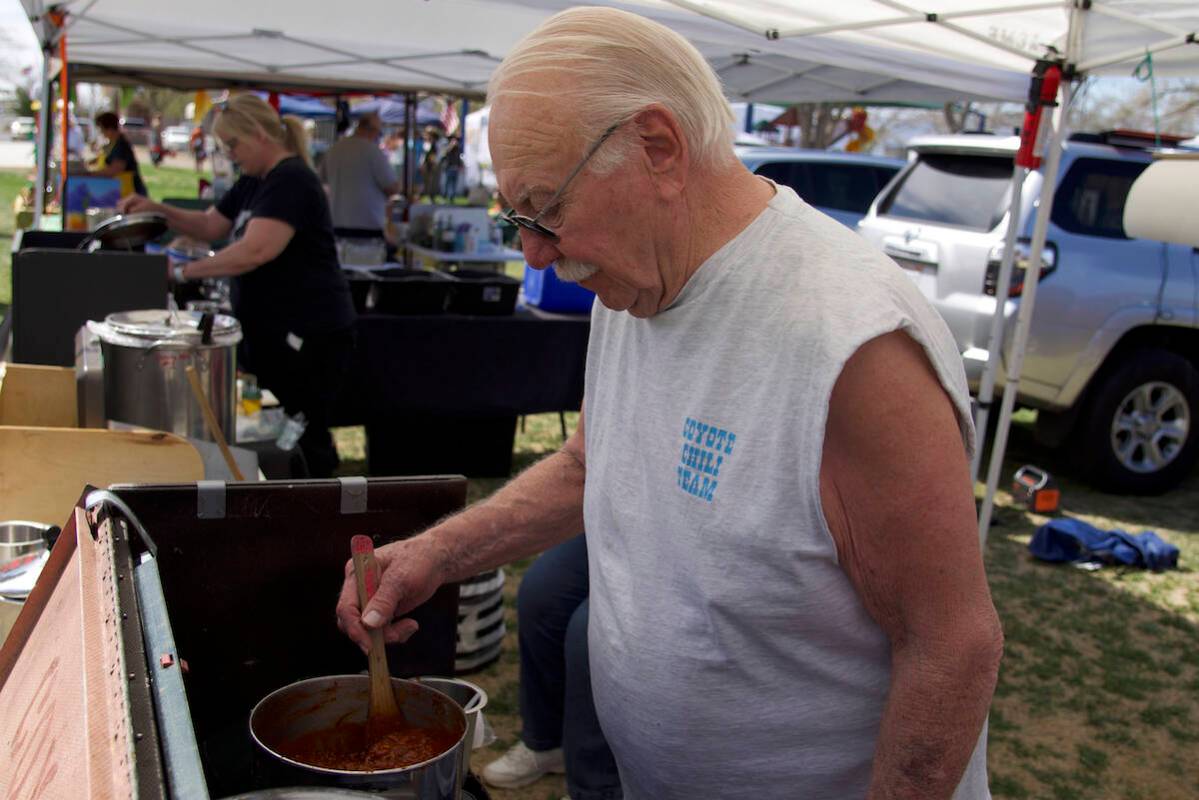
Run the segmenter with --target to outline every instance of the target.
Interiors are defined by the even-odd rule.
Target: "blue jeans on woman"
[[[589,576],[585,535],[581,534],[539,555],[525,574],[519,588],[517,601],[520,656],[520,683],[519,696],[522,721],[521,741],[534,752],[563,748],[567,786],[571,800],[619,800],[622,794],[617,766],[598,722],[591,689],[587,639]]]

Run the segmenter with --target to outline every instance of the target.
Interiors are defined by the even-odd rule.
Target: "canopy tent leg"
[[[978,520],[980,542],[985,547],[990,525],[999,475],[1003,463],[1011,419],[1031,323],[1042,264],[1042,255],[1045,244],[1066,129],[1066,121],[1071,99],[1071,82],[1063,80],[1059,89],[1059,104],[1055,110],[1053,121],[1053,133],[1042,169],[1044,177],[1039,198],[1039,205],[1030,248],[1030,255],[1014,333],[1002,403],[988,470],[986,489]]]
[[[49,111],[52,101],[52,81],[50,76],[52,65],[52,59],[49,50],[43,48],[43,57],[41,91],[41,104],[38,111],[38,118],[36,152],[36,171],[33,226],[36,230],[41,227],[42,219],[45,209],[46,190],[49,182],[49,155],[52,139],[50,132],[51,117]]]
[[[68,230],[67,203],[70,125],[70,87],[68,69],[66,32],[62,28],[64,17],[60,16],[57,23],[60,29],[58,40],[61,65],[59,72],[59,92],[62,105],[60,134],[62,143],[59,176],[59,195],[62,212],[62,230]]]
[[[994,395],[995,378],[998,371],[1003,344],[1003,333],[1006,307],[1015,257],[1015,244],[1017,239],[1022,207],[1022,188],[1029,172],[1027,168],[1014,165],[1006,234],[1002,259],[997,278],[995,297],[996,303],[987,343],[988,358],[977,395],[975,412],[976,446],[971,463],[971,484],[976,481],[979,473],[989,417],[990,408]]]
[[[415,93],[410,92],[405,94],[405,150],[403,179],[405,196],[408,200],[409,206],[412,204],[415,179],[415,144],[417,140],[415,131],[417,102]]]

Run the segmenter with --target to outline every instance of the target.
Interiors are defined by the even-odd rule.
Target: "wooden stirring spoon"
[[[368,749],[388,734],[396,731],[404,723],[396,700],[386,656],[383,634],[380,628],[370,630],[371,648],[368,656],[369,678],[369,704],[366,728],[366,745]],[[364,609],[379,586],[380,574],[371,537],[364,535],[354,535],[351,541],[352,558],[354,564],[360,608]]]

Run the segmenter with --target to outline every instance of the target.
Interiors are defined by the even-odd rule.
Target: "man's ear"
[[[688,143],[675,116],[663,106],[654,104],[639,112],[635,119],[636,130],[639,137],[646,164],[652,178],[660,185],[670,191],[679,192],[686,183],[690,156]]]

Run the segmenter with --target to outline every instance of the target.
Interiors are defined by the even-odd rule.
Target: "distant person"
[[[436,203],[439,194],[440,180],[440,159],[438,151],[438,144],[441,136],[435,127],[427,127],[424,134],[425,149],[420,162],[420,170],[422,178],[422,192],[428,196],[431,203]]]
[[[207,155],[205,141],[206,137],[202,126],[196,125],[189,138],[189,148],[193,156],[195,164],[195,171],[200,172]]]
[[[459,181],[463,165],[463,158],[461,142],[461,137],[457,134],[453,134],[448,137],[445,149],[440,160],[441,167],[444,178],[444,193],[447,199],[451,201],[459,195]]]
[[[165,157],[166,151],[163,145],[163,127],[161,115],[155,114],[152,119],[150,137],[150,155],[152,163],[156,166],[160,165]]]
[[[67,138],[67,162],[85,161],[86,149],[83,133],[76,119],[72,117],[69,122]],[[61,135],[57,139],[54,152],[55,157],[61,153],[62,141]]]
[[[359,118],[353,134],[338,141],[329,148],[319,166],[318,173],[329,192],[334,230],[337,235],[364,237],[383,237],[386,220],[386,206],[388,198],[400,190],[398,179],[378,141],[382,133],[382,125],[377,114],[369,113]]]
[[[141,175],[132,145],[121,130],[119,117],[111,112],[103,112],[95,117],[96,125],[108,143],[99,159],[102,165],[90,171],[92,175],[115,177],[121,182],[121,196],[135,194],[149,196]]]

